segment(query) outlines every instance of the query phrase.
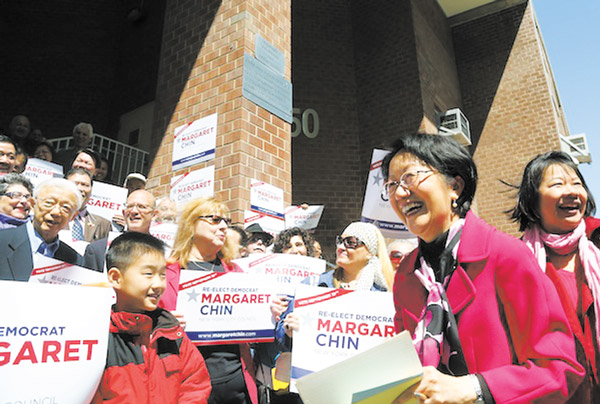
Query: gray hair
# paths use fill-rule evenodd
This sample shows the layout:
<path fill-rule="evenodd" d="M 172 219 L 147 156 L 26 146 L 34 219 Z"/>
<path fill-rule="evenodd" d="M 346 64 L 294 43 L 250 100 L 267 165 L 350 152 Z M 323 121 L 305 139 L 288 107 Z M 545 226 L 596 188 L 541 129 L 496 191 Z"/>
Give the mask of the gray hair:
<path fill-rule="evenodd" d="M 51 178 L 42 182 L 35 187 L 34 192 L 34 198 L 37 198 L 40 192 L 45 189 L 51 187 L 58 188 L 66 192 L 70 192 L 76 196 L 77 204 L 76 209 L 79 210 L 83 202 L 83 198 L 80 192 L 74 183 L 63 178 Z"/>
<path fill-rule="evenodd" d="M 94 134 L 92 125 L 89 123 L 83 122 L 81 122 L 76 125 L 75 125 L 73 129 L 73 134 L 78 128 L 82 129 L 85 128 L 89 129 L 89 132 L 90 136 L 94 136 L 92 135 Z"/>
<path fill-rule="evenodd" d="M 11 173 L 12 174 L 7 174 L 3 176 L 0 176 L 0 194 L 6 192 L 9 187 L 14 184 L 18 184 L 24 187 L 31 193 L 33 193 L 33 186 L 29 179 L 19 174 Z"/>

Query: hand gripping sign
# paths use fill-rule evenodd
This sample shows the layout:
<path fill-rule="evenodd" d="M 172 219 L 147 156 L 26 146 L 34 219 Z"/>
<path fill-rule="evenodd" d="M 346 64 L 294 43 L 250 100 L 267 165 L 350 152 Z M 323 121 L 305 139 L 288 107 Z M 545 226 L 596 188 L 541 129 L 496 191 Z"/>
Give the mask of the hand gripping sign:
<path fill-rule="evenodd" d="M 355 355 L 379 344 L 395 335 L 393 319 L 395 312 L 392 293 L 384 292 L 359 292 L 343 289 L 334 289 L 310 286 L 301 284 L 296 286 L 294 313 L 299 319 L 300 326 L 298 331 L 294 331 L 292 352 L 291 389 L 295 391 L 295 379 L 325 368 Z"/>
<path fill-rule="evenodd" d="M 53 285 L 6 281 L 0 281 L 0 377 L 2 388 L 0 394 L 2 403 L 89 403 L 96 390 L 105 367 L 113 290 L 106 288 Z"/>
<path fill-rule="evenodd" d="M 279 285 L 265 277 L 235 272 L 222 273 L 188 270 L 182 270 L 180 275 L 177 305 L 177 311 L 182 313 L 187 322 L 186 327 L 186 332 L 189 338 L 198 345 L 206 345 L 229 344 L 247 342 L 270 342 L 274 340 L 274 323 L 271 315 L 270 304 L 271 300 L 285 285 Z"/>

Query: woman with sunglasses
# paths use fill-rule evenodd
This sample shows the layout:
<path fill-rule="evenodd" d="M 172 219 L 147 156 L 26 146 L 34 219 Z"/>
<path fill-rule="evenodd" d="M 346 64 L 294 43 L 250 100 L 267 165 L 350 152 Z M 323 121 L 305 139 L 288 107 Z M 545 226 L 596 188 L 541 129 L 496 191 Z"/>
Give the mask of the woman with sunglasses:
<path fill-rule="evenodd" d="M 160 306 L 169 310 L 175 310 L 179 283 L 180 271 L 187 270 L 225 272 L 241 272 L 240 268 L 230 261 L 236 254 L 236 246 L 226 238 L 226 231 L 231 222 L 227 206 L 212 198 L 200 198 L 190 202 L 184 207 L 180 217 L 171 255 L 167 267 L 167 287 L 160 301 Z M 248 370 L 252 368 L 252 358 L 248 344 L 223 344 L 197 347 L 204 357 L 211 379 L 212 389 L 208 404 L 233 403 L 257 403 L 257 393 L 254 375 Z"/>
<path fill-rule="evenodd" d="M 595 211 L 595 203 L 582 175 L 569 155 L 559 151 L 552 151 L 538 156 L 527 164 L 518 191 L 516 207 L 511 211 L 511 218 L 519 224 L 520 230 L 524 232 L 523 240 L 535 255 L 541 269 L 555 285 L 575 338 L 577 355 L 580 363 L 584 365 L 587 371 L 587 376 L 576 393 L 570 398 L 569 403 L 600 402 L 600 393 L 598 383 L 598 350 L 600 334 L 600 325 L 597 320 L 600 313 L 600 250 L 587 238 L 599 227 L 598 220 L 589 216 Z"/>
<path fill-rule="evenodd" d="M 469 210 L 476 189 L 477 173 L 475 165 L 468 151 L 456 142 L 444 136 L 418 134 L 401 137 L 383 163 L 384 193 L 396 213 L 409 230 L 419 238 L 419 247 L 400 263 L 394 280 L 395 323 L 397 331 L 410 330 L 415 347 L 424 367 L 422 380 L 415 388 L 415 396 L 425 403 L 490 403 L 563 402 L 574 392 L 581 380 L 583 370 L 576 357 L 574 343 L 567 320 L 554 286 L 541 272 L 533 255 L 522 242 L 489 226 Z"/>
<path fill-rule="evenodd" d="M 33 185 L 27 178 L 17 174 L 7 174 L 0 177 L 0 229 L 13 228 L 26 223 L 29 219 L 29 214 L 34 202 L 33 197 Z"/>
<path fill-rule="evenodd" d="M 386 248 L 385 240 L 377 227 L 370 223 L 354 222 L 347 226 L 340 236 L 336 236 L 336 269 L 324 273 L 318 276 L 306 278 L 302 283 L 323 287 L 348 289 L 360 291 L 390 291 L 393 281 L 393 269 Z M 274 302 L 271 308 L 277 322 L 276 336 L 279 342 L 288 349 L 291 349 L 291 339 L 293 330 L 297 330 L 299 325 L 297 317 L 293 313 L 293 301 L 280 300 Z"/>

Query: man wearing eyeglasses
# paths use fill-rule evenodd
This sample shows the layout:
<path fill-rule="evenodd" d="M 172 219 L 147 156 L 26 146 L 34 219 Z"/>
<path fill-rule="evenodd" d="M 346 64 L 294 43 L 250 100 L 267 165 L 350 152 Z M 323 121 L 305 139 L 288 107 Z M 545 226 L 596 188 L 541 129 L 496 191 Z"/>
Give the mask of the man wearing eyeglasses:
<path fill-rule="evenodd" d="M 127 199 L 123 212 L 126 226 L 126 231 L 132 231 L 149 234 L 152 222 L 157 213 L 156 208 L 156 199 L 149 191 L 143 190 L 138 190 L 132 192 Z M 108 239 L 104 238 L 96 241 L 87 246 L 84 255 L 84 266 L 99 271 L 104 271 L 105 255 L 108 244 Z"/>
<path fill-rule="evenodd" d="M 33 221 L 18 227 L 0 231 L 0 279 L 5 280 L 28 281 L 33 268 L 33 259 L 36 254 L 47 256 L 72 264 L 83 265 L 83 258 L 73 249 L 58 239 L 58 233 L 76 214 L 82 202 L 82 197 L 74 184 L 64 179 L 52 178 L 41 183 L 34 189 L 34 210 Z"/>

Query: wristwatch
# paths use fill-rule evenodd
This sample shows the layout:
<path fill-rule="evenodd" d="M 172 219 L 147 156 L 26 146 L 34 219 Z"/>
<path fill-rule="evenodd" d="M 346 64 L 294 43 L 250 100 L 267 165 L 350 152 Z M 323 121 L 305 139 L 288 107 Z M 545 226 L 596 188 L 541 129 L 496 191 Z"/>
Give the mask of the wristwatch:
<path fill-rule="evenodd" d="M 475 399 L 474 404 L 485 404 L 481 387 L 478 377 L 474 374 L 469 374 L 472 383 L 477 396 L 476 401 Z"/>

